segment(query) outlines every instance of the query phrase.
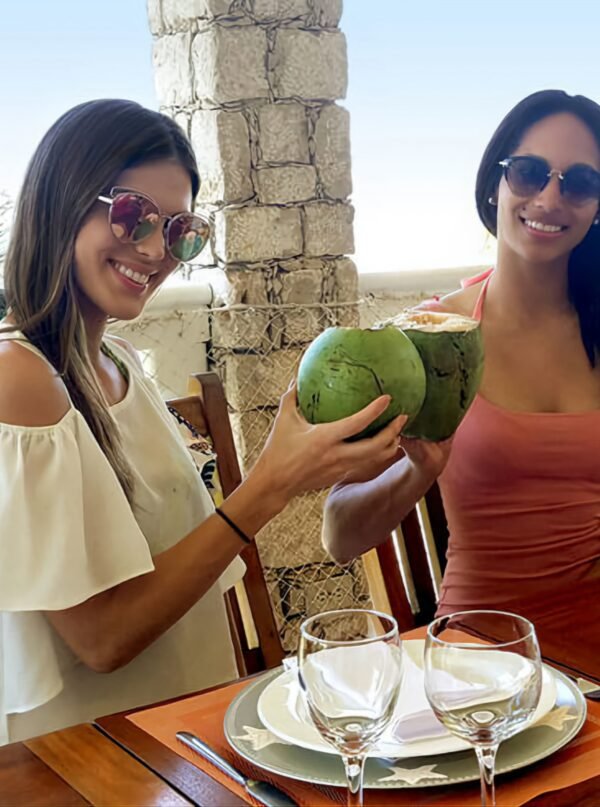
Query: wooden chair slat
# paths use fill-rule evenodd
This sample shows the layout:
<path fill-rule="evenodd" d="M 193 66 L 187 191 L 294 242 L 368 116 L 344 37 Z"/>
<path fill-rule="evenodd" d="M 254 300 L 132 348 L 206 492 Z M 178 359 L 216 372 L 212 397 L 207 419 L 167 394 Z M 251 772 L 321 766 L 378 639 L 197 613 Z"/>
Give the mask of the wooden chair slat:
<path fill-rule="evenodd" d="M 279 665 L 284 655 L 257 547 L 253 542 L 244 548 L 240 555 L 247 568 L 243 581 L 259 642 L 259 648 L 250 647 L 247 638 L 235 588 L 226 593 L 227 608 L 240 676 Z M 191 387 L 197 392 L 186 397 L 167 401 L 171 406 L 188 421 L 202 435 L 209 438 L 217 456 L 217 468 L 224 498 L 230 495 L 240 483 L 242 478 L 230 424 L 226 399 L 220 379 L 215 373 L 201 373 L 193 375 Z"/>
<path fill-rule="evenodd" d="M 393 615 L 397 618 L 403 629 L 408 629 L 412 625 L 425 625 L 433 619 L 437 606 L 437 588 L 429 557 L 431 550 L 436 553 L 442 575 L 446 565 L 446 554 L 448 543 L 448 529 L 443 508 L 443 504 L 438 485 L 434 484 L 424 499 L 427 515 L 433 538 L 432 548 L 416 507 L 405 516 L 400 525 L 404 544 L 403 555 L 406 567 L 405 574 L 411 580 L 414 590 L 409 597 L 402 578 L 401 559 L 396 551 L 391 538 L 379 547 L 377 551 L 381 572 Z M 416 599 L 419 611 L 414 614 L 410 604 Z"/>
<path fill-rule="evenodd" d="M 417 624 L 427 624 L 433 617 L 436 607 L 436 595 L 427 557 L 426 540 L 418 516 L 417 509 L 413 508 L 405 517 L 401 523 L 401 527 L 404 538 L 408 561 L 419 607 L 419 612 L 416 619 Z"/>
<path fill-rule="evenodd" d="M 409 630 L 416 625 L 401 575 L 399 562 L 391 535 L 388 540 L 378 546 L 376 550 L 392 613 L 396 620 L 401 631 Z"/>

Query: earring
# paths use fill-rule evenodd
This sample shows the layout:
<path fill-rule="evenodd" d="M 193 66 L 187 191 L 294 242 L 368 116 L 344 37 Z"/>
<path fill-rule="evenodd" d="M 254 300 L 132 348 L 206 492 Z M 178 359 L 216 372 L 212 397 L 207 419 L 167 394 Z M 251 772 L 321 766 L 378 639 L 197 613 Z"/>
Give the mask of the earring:
<path fill-rule="evenodd" d="M 495 198 L 491 196 L 488 199 L 488 204 L 492 205 L 493 206 L 497 206 L 497 200 L 493 199 Z"/>
<path fill-rule="evenodd" d="M 600 222 L 600 218 L 595 218 L 593 222 L 593 226 L 597 226 Z"/>

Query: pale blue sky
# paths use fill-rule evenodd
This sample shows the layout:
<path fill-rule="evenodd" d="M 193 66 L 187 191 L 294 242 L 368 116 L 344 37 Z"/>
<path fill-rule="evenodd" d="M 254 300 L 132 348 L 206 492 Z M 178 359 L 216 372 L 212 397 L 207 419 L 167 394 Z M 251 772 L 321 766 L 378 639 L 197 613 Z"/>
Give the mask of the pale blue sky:
<path fill-rule="evenodd" d="M 341 26 L 348 38 L 350 86 L 345 104 L 351 113 L 357 263 L 362 272 L 478 263 L 485 260 L 483 231 L 478 222 L 473 203 L 473 184 L 479 158 L 491 133 L 505 112 L 527 93 L 554 86 L 600 99 L 600 60 L 598 56 L 600 5 L 592 0 L 503 0 L 497 3 L 478 0 L 374 0 L 345 0 Z M 94 4 L 77 0 L 32 0 L 7 4 L 0 17 L 0 106 L 3 121 L 0 131 L 0 185 L 15 194 L 28 159 L 44 131 L 65 109 L 91 97 L 128 97 L 155 108 L 148 25 L 144 0 L 100 0 Z"/>

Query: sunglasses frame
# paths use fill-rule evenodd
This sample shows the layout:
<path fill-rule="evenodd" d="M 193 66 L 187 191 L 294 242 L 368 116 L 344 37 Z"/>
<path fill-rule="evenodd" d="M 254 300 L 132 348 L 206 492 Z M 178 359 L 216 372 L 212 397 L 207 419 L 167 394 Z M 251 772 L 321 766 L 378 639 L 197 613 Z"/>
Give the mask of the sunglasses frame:
<path fill-rule="evenodd" d="M 577 201 L 572 199 L 569 195 L 568 189 L 565 191 L 564 181 L 572 170 L 578 166 L 586 168 L 591 174 L 596 176 L 600 186 L 600 173 L 590 166 L 582 163 L 577 163 L 570 167 L 564 172 L 557 169 L 552 169 L 548 161 L 541 157 L 530 155 L 517 155 L 500 160 L 498 165 L 502 167 L 504 177 L 512 193 L 523 198 L 540 193 L 547 187 L 553 176 L 557 176 L 559 183 L 560 194 L 567 202 L 575 206 L 583 206 L 593 201 L 600 201 L 600 188 L 597 195 L 591 195 Z M 523 160 L 532 161 L 538 164 L 543 165 L 548 169 L 544 180 L 541 185 L 530 194 L 520 194 L 514 190 L 509 180 L 508 173 L 512 165 L 518 160 Z"/>
<path fill-rule="evenodd" d="M 133 195 L 138 196 L 152 204 L 156 210 L 159 221 L 163 221 L 162 230 L 164 244 L 169 256 L 180 263 L 188 263 L 199 256 L 209 241 L 212 230 L 210 221 L 207 217 L 196 212 L 184 211 L 171 215 L 164 213 L 154 199 L 146 193 L 121 186 L 114 186 L 110 191 L 108 196 L 102 194 L 98 195 L 97 200 L 109 205 L 109 224 L 112 228 L 112 205 L 122 195 Z M 192 216 L 202 222 L 207 228 L 207 237 L 198 253 L 188 260 L 184 260 L 174 255 L 168 241 L 169 233 L 172 223 L 181 216 Z M 160 225 L 158 222 L 155 229 L 138 239 L 129 238 L 121 239 L 116 236 L 121 243 L 139 244 L 154 234 Z"/>

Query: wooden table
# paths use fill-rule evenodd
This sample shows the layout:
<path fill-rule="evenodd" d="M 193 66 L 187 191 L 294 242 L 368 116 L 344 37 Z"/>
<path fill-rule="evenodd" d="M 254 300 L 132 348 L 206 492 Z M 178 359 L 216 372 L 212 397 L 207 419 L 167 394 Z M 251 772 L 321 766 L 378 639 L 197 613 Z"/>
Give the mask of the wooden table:
<path fill-rule="evenodd" d="M 69 807 L 77 805 L 98 805 L 102 807 L 149 807 L 151 805 L 188 806 L 193 803 L 133 757 L 130 753 L 108 738 L 95 726 L 83 724 L 20 743 L 16 743 L 0 748 L 0 807 Z"/>
<path fill-rule="evenodd" d="M 92 804 L 113 807 L 198 804 L 204 807 L 242 807 L 245 803 L 200 770 L 156 741 L 129 721 L 125 712 L 99 719 L 95 726 L 78 726 L 28 741 L 0 748 L 0 807 L 65 807 L 72 805 Z M 510 608 L 534 620 L 544 657 L 564 671 L 600 681 L 600 579 L 567 590 L 551 592 L 545 600 L 530 601 L 522 600 Z M 598 807 L 600 803 L 600 776 L 587 782 L 531 800 L 527 807 Z"/>

